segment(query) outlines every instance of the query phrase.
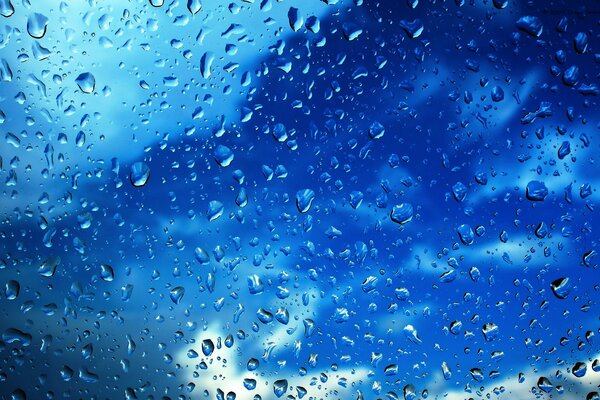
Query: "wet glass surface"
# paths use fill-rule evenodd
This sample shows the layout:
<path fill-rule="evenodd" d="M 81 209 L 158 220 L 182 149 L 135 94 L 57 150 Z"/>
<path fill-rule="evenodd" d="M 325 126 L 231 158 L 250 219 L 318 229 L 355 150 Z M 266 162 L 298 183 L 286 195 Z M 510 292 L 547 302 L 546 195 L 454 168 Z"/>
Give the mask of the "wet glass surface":
<path fill-rule="evenodd" d="M 599 184 L 599 1 L 435 0 L 88 0 L 66 1 L 0 0 L 0 398 L 5 399 L 402 399 L 600 399 L 600 350 L 597 188 Z"/>

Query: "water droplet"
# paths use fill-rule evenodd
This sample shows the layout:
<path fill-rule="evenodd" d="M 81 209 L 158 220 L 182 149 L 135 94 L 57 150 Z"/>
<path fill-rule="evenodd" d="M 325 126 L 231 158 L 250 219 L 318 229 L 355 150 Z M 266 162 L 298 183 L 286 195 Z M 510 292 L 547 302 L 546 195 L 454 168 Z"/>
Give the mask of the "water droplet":
<path fill-rule="evenodd" d="M 196 260 L 202 265 L 208 265 L 210 261 L 210 257 L 207 251 L 200 247 L 196 247 L 194 251 Z"/>
<path fill-rule="evenodd" d="M 38 13 L 33 13 L 28 17 L 27 24 L 27 29 L 28 33 L 32 38 L 39 39 L 43 38 L 47 31 L 48 19 L 45 15 Z"/>
<path fill-rule="evenodd" d="M 552 391 L 554 387 L 548 378 L 544 377 L 540 377 L 538 380 L 537 384 L 538 388 L 542 390 L 543 392 L 548 393 L 552 392 Z"/>
<path fill-rule="evenodd" d="M 528 183 L 526 189 L 526 196 L 529 200 L 534 201 L 543 201 L 548 194 L 548 190 L 543 182 L 533 180 Z"/>
<path fill-rule="evenodd" d="M 412 326 L 414 325 L 406 325 L 403 329 L 404 334 L 408 340 L 419 345 L 422 341 L 419 337 L 417 330 Z"/>
<path fill-rule="evenodd" d="M 452 376 L 452 373 L 447 363 L 444 361 L 442 364 L 442 369 L 443 375 L 445 380 L 450 380 Z"/>
<path fill-rule="evenodd" d="M 598 392 L 592 391 L 593 392 L 589 392 L 586 397 L 586 400 L 600 400 L 600 394 Z"/>
<path fill-rule="evenodd" d="M 499 328 L 496 324 L 492 323 L 485 323 L 482 328 L 482 332 L 486 341 L 490 342 L 494 340 L 498 337 L 499 333 Z"/>
<path fill-rule="evenodd" d="M 77 77 L 75 81 L 82 92 L 89 94 L 93 93 L 94 92 L 96 83 L 94 75 L 88 72 L 86 72 L 81 74 Z"/>
<path fill-rule="evenodd" d="M 297 192 L 296 197 L 296 204 L 297 208 L 300 213 L 307 213 L 310 209 L 312 205 L 315 196 L 315 192 L 310 189 L 304 189 Z"/>
<path fill-rule="evenodd" d="M 288 133 L 284 125 L 280 123 L 279 123 L 274 126 L 272 133 L 272 136 L 280 143 L 284 143 L 288 138 Z"/>
<path fill-rule="evenodd" d="M 179 304 L 183 297 L 185 293 L 185 289 L 180 286 L 178 286 L 170 290 L 170 297 L 173 303 L 178 304 Z"/>
<path fill-rule="evenodd" d="M 89 343 L 82 347 L 82 349 L 81 354 L 84 359 L 89 359 L 92 357 L 93 353 L 93 345 L 90 343 Z"/>
<path fill-rule="evenodd" d="M 8 328 L 2 335 L 2 339 L 4 342 L 9 344 L 14 343 L 18 343 L 22 346 L 26 347 L 31 345 L 32 335 L 15 328 Z"/>
<path fill-rule="evenodd" d="M 13 15 L 15 11 L 14 7 L 11 2 L 11 0 L 0 0 L 0 15 L 7 18 L 12 16 Z"/>
<path fill-rule="evenodd" d="M 497 102 L 499 102 L 503 100 L 504 98 L 504 92 L 502 88 L 498 86 L 494 86 L 492 89 L 491 95 L 492 101 Z"/>
<path fill-rule="evenodd" d="M 575 377 L 580 378 L 584 377 L 585 376 L 587 371 L 587 367 L 586 363 L 582 362 L 576 362 L 574 366 L 572 368 L 572 372 Z"/>
<path fill-rule="evenodd" d="M 311 319 L 308 319 L 308 318 L 303 320 L 304 328 L 304 335 L 307 339 L 308 338 L 312 336 L 316 328 L 315 322 Z"/>
<path fill-rule="evenodd" d="M 234 154 L 230 148 L 226 146 L 222 145 L 217 145 L 214 151 L 214 158 L 217 163 L 222 167 L 226 167 L 230 165 L 234 158 Z"/>
<path fill-rule="evenodd" d="M 503 9 L 507 7 L 508 5 L 508 0 L 493 0 L 493 4 L 495 8 L 499 9 Z"/>
<path fill-rule="evenodd" d="M 570 154 L 570 142 L 566 141 L 563 141 L 558 151 L 558 158 L 562 160 L 563 159 L 569 154 Z"/>
<path fill-rule="evenodd" d="M 247 363 L 247 370 L 249 371 L 253 371 L 259 368 L 259 360 L 255 358 L 250 358 Z"/>
<path fill-rule="evenodd" d="M 390 214 L 390 219 L 394 222 L 402 225 L 412 221 L 413 215 L 413 206 L 409 203 L 401 203 L 400 205 L 394 206 Z"/>
<path fill-rule="evenodd" d="M 418 37 L 422 34 L 424 27 L 423 22 L 419 19 L 415 19 L 411 21 L 405 20 L 401 20 L 399 25 L 406 33 L 409 38 L 414 39 Z"/>
<path fill-rule="evenodd" d="M 303 17 L 299 14 L 299 10 L 298 9 L 294 7 L 290 7 L 288 13 L 288 18 L 289 24 L 293 31 L 296 32 L 300 30 L 303 25 L 304 21 Z"/>
<path fill-rule="evenodd" d="M 457 229 L 461 242 L 466 245 L 472 245 L 474 242 L 474 232 L 472 228 L 468 225 L 466 224 L 462 224 Z"/>
<path fill-rule="evenodd" d="M 27 400 L 27 396 L 25 391 L 23 389 L 19 388 L 16 388 L 11 394 L 11 400 Z"/>
<path fill-rule="evenodd" d="M 374 276 L 368 276 L 363 282 L 361 286 L 364 293 L 369 293 L 374 290 L 375 290 L 378 280 L 378 278 Z"/>
<path fill-rule="evenodd" d="M 403 391 L 404 399 L 407 400 L 416 400 L 417 397 L 416 390 L 415 386 L 412 384 L 408 384 L 404 386 Z"/>
<path fill-rule="evenodd" d="M 101 264 L 101 269 L 100 276 L 103 281 L 108 282 L 112 282 L 114 279 L 114 271 L 111 265 L 107 264 Z"/>
<path fill-rule="evenodd" d="M 207 215 L 208 220 L 212 222 L 213 221 L 217 219 L 223 214 L 224 210 L 224 205 L 220 201 L 214 200 L 209 202 L 206 215 Z"/>
<path fill-rule="evenodd" d="M 210 339 L 204 339 L 202 342 L 201 346 L 204 356 L 211 356 L 213 352 L 215 347 L 213 341 Z"/>
<path fill-rule="evenodd" d="M 150 170 L 147 164 L 143 162 L 136 162 L 131 166 L 130 177 L 130 181 L 133 186 L 137 187 L 141 187 L 147 184 L 150 174 Z"/>
<path fill-rule="evenodd" d="M 259 321 L 264 324 L 267 324 L 273 321 L 274 317 L 272 313 L 262 308 L 259 308 L 256 314 Z"/>
<path fill-rule="evenodd" d="M 369 129 L 369 137 L 372 139 L 380 139 L 384 136 L 385 132 L 385 129 L 382 124 L 376 121 L 371 124 L 371 125 Z"/>
<path fill-rule="evenodd" d="M 214 61 L 215 57 L 214 53 L 210 52 L 205 52 L 201 58 L 200 63 L 200 72 L 203 78 L 207 79 L 211 76 L 212 72 L 212 65 Z"/>
<path fill-rule="evenodd" d="M 9 64 L 7 60 L 1 57 L 0 62 L 0 81 L 3 82 L 11 82 L 13 78 L 13 73 Z"/>
<path fill-rule="evenodd" d="M 256 295 L 262 293 L 264 290 L 264 286 L 261 279 L 258 275 L 254 274 L 249 276 L 248 277 L 248 287 L 250 294 Z"/>
<path fill-rule="evenodd" d="M 313 33 L 318 33 L 320 30 L 320 21 L 318 17 L 314 16 L 309 16 L 306 21 L 306 25 L 305 25 L 308 30 Z"/>
<path fill-rule="evenodd" d="M 581 54 L 585 53 L 588 47 L 589 40 L 589 36 L 587 33 L 583 32 L 578 32 L 574 40 L 574 46 L 577 53 Z"/>
<path fill-rule="evenodd" d="M 523 16 L 518 20 L 516 24 L 518 28 L 527 33 L 533 36 L 538 37 L 542 34 L 543 29 L 543 25 L 541 20 L 535 16 Z"/>
<path fill-rule="evenodd" d="M 471 377 L 477 382 L 481 382 L 484 380 L 484 376 L 482 370 L 478 368 L 472 368 L 470 371 Z"/>
<path fill-rule="evenodd" d="M 457 202 L 462 202 L 465 200 L 467 193 L 468 189 L 462 182 L 458 182 L 452 186 L 452 192 L 454 197 Z"/>
<path fill-rule="evenodd" d="M 551 289 L 555 296 L 559 299 L 563 299 L 567 298 L 567 297 L 570 292 L 570 287 L 569 278 L 558 278 L 551 283 Z"/>
<path fill-rule="evenodd" d="M 362 33 L 363 31 L 361 27 L 356 24 L 351 22 L 345 22 L 342 24 L 342 28 L 343 34 L 345 39 L 349 41 L 353 41 L 357 39 Z"/>
<path fill-rule="evenodd" d="M 288 388 L 288 381 L 285 379 L 279 379 L 281 380 L 276 380 L 273 384 L 273 389 L 274 393 L 278 399 L 279 398 L 281 397 L 287 392 Z"/>
<path fill-rule="evenodd" d="M 61 258 L 57 256 L 51 256 L 41 263 L 38 269 L 39 274 L 45 277 L 52 277 L 55 273 L 57 268 L 61 261 Z"/>
<path fill-rule="evenodd" d="M 14 280 L 9 280 L 5 285 L 5 298 L 8 300 L 14 300 L 19 296 L 20 290 L 20 285 L 18 281 Z"/>
<path fill-rule="evenodd" d="M 202 8 L 202 4 L 201 0 L 187 0 L 187 8 L 189 12 L 193 15 L 197 14 Z"/>

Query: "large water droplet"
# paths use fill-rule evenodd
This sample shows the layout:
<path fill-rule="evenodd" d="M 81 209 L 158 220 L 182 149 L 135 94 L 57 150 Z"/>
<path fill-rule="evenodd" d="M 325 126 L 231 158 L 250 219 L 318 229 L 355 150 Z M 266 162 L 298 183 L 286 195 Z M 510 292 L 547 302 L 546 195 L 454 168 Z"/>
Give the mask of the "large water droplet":
<path fill-rule="evenodd" d="M 254 294 L 253 295 L 262 293 L 264 291 L 264 287 L 261 279 L 258 275 L 254 274 L 249 276 L 248 277 L 248 287 L 250 294 Z"/>
<path fill-rule="evenodd" d="M 357 39 L 362 33 L 363 31 L 361 27 L 354 23 L 350 22 L 344 22 L 342 25 L 342 31 L 345 39 L 349 41 L 353 41 Z"/>
<path fill-rule="evenodd" d="M 214 158 L 217 163 L 222 167 L 226 167 L 230 165 L 234 158 L 234 154 L 230 148 L 226 146 L 222 145 L 217 145 L 214 151 Z"/>
<path fill-rule="evenodd" d="M 570 291 L 570 287 L 569 278 L 563 277 L 564 278 L 559 278 L 555 280 L 551 283 L 551 289 L 555 296 L 559 299 L 566 299 Z"/>
<path fill-rule="evenodd" d="M 538 379 L 538 380 L 537 384 L 538 388 L 542 390 L 543 392 L 548 393 L 552 392 L 552 391 L 554 387 L 548 378 L 543 376 Z"/>
<path fill-rule="evenodd" d="M 20 292 L 20 284 L 18 281 L 14 280 L 9 280 L 5 285 L 5 298 L 8 300 L 15 300 L 18 296 Z"/>
<path fill-rule="evenodd" d="M 548 190 L 543 182 L 533 180 L 535 181 L 531 181 L 527 184 L 526 191 L 526 196 L 529 200 L 534 201 L 543 201 L 548 194 Z"/>
<path fill-rule="evenodd" d="M 393 207 L 390 216 L 391 220 L 396 223 L 403 225 L 411 221 L 413 217 L 413 206 L 409 203 L 402 203 Z"/>
<path fill-rule="evenodd" d="M 212 355 L 213 352 L 215 347 L 213 341 L 210 339 L 204 339 L 202 342 L 201 346 L 203 354 L 208 357 L 208 356 Z"/>
<path fill-rule="evenodd" d="M 170 297 L 173 303 L 178 304 L 180 303 L 185 293 L 185 289 L 180 286 L 178 286 L 170 290 Z"/>
<path fill-rule="evenodd" d="M 207 251 L 200 247 L 196 247 L 194 251 L 196 260 L 202 265 L 208 265 L 210 261 L 210 257 Z"/>
<path fill-rule="evenodd" d="M 61 258 L 57 256 L 51 256 L 41 263 L 38 269 L 38 271 L 42 276 L 46 277 L 50 277 L 54 275 L 58 266 L 61 262 Z"/>
<path fill-rule="evenodd" d="M 15 10 L 13 4 L 12 6 L 11 0 L 0 0 L 0 14 L 4 17 L 10 17 L 14 14 Z"/>
<path fill-rule="evenodd" d="M 215 57 L 214 53 L 210 52 L 205 52 L 201 58 L 200 63 L 200 72 L 203 78 L 207 79 L 211 76 L 212 70 L 212 65 L 214 61 Z"/>
<path fill-rule="evenodd" d="M 534 16 L 523 16 L 518 20 L 516 24 L 518 28 L 527 33 L 533 36 L 538 37 L 540 36 L 543 30 L 543 26 L 542 22 L 538 17 Z"/>
<path fill-rule="evenodd" d="M 304 22 L 303 18 L 299 13 L 299 12 L 298 8 L 292 7 L 290 7 L 288 13 L 288 18 L 289 24 L 293 31 L 296 32 L 300 30 L 303 25 Z"/>
<path fill-rule="evenodd" d="M 369 137 L 372 139 L 380 139 L 384 136 L 385 132 L 385 130 L 384 126 L 380 123 L 376 121 L 371 124 L 371 125 L 369 129 Z"/>
<path fill-rule="evenodd" d="M 187 8 L 189 12 L 193 15 L 194 15 L 199 12 L 202 8 L 202 4 L 201 0 L 188 0 L 187 3 Z"/>
<path fill-rule="evenodd" d="M 136 162 L 131 166 L 130 177 L 130 181 L 132 185 L 136 187 L 140 187 L 144 186 L 147 182 L 149 178 L 150 174 L 150 170 L 147 164 L 143 162 Z"/>
<path fill-rule="evenodd" d="M 101 270 L 100 275 L 101 279 L 106 282 L 112 282 L 114 279 L 114 271 L 112 266 L 108 264 L 102 264 L 101 266 Z"/>
<path fill-rule="evenodd" d="M 43 38 L 47 31 L 48 19 L 45 15 L 38 13 L 33 13 L 28 17 L 27 24 L 27 30 L 30 36 L 36 39 L 40 39 Z"/>
<path fill-rule="evenodd" d="M 582 362 L 576 362 L 574 366 L 572 368 L 572 372 L 575 377 L 580 378 L 584 377 L 585 376 L 587 371 L 587 367 L 586 363 Z"/>
<path fill-rule="evenodd" d="M 474 243 L 474 232 L 472 228 L 467 224 L 462 224 L 457 229 L 461 242 L 466 245 L 470 245 Z"/>
<path fill-rule="evenodd" d="M 423 33 L 424 26 L 423 22 L 419 19 L 414 20 L 410 21 L 405 20 L 401 20 L 399 26 L 405 31 L 408 36 L 412 39 L 419 37 Z"/>
<path fill-rule="evenodd" d="M 485 323 L 482 328 L 482 332 L 486 341 L 490 342 L 497 338 L 499 333 L 499 328 L 496 324 L 492 323 Z"/>
<path fill-rule="evenodd" d="M 288 381 L 285 379 L 279 379 L 281 380 L 276 380 L 273 384 L 273 391 L 277 398 L 279 398 L 284 395 L 287 391 L 288 387 Z"/>
<path fill-rule="evenodd" d="M 300 213 L 305 213 L 309 211 L 312 205 L 313 201 L 315 197 L 315 192 L 310 189 L 304 189 L 297 192 L 296 197 L 296 204 L 297 208 Z"/>
<path fill-rule="evenodd" d="M 89 94 L 93 93 L 96 83 L 95 78 L 91 73 L 87 72 L 81 74 L 77 77 L 75 81 L 82 92 Z"/>
<path fill-rule="evenodd" d="M 223 214 L 224 210 L 224 205 L 220 201 L 215 200 L 211 201 L 210 200 L 207 210 L 207 217 L 209 221 L 213 221 L 217 219 Z"/>
<path fill-rule="evenodd" d="M 422 341 L 419 336 L 417 331 L 414 327 L 413 325 L 406 325 L 403 329 L 404 334 L 407 339 L 414 343 L 419 344 L 422 342 Z"/>

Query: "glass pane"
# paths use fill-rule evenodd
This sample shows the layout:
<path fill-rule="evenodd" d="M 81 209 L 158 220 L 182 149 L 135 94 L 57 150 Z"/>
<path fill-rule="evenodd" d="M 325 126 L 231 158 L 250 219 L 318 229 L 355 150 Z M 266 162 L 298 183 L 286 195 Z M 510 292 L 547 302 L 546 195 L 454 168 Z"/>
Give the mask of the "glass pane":
<path fill-rule="evenodd" d="M 491 0 L 0 0 L 0 373 L 0 399 L 216 399 L 220 400 L 363 399 L 577 399 L 600 400 L 600 360 L 597 188 L 599 184 L 599 1 Z"/>

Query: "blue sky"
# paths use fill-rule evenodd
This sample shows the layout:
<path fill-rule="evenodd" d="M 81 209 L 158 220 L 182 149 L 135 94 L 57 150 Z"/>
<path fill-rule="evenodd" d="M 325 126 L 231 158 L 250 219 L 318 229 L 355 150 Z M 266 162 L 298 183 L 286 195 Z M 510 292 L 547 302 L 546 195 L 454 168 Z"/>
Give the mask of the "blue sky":
<path fill-rule="evenodd" d="M 598 71 L 596 3 L 488 1 L 233 1 L 229 3 L 205 0 L 196 15 L 189 12 L 186 1 L 166 2 L 157 8 L 146 0 L 90 2 L 12 2 L 14 14 L 3 17 L 0 38 L 2 135 L 2 226 L 1 287 L 0 396 L 35 398 L 218 398 L 219 391 L 235 393 L 237 399 L 275 399 L 274 382 L 287 380 L 287 398 L 379 399 L 411 398 L 406 385 L 413 385 L 418 398 L 580 399 L 599 389 L 600 373 L 591 367 L 598 354 L 596 191 L 598 184 Z M 131 185 L 131 166 L 142 161 L 151 171 L 142 187 Z M 531 181 L 542 181 L 548 192 L 542 202 L 529 200 L 526 189 Z M 393 208 L 402 204 L 412 206 L 412 217 L 401 225 L 389 218 Z M 54 276 L 40 275 L 38 267 L 51 257 L 61 257 Z M 309 209 L 298 210 L 295 197 L 307 188 L 315 193 Z M 566 299 L 554 295 L 551 285 L 560 278 L 568 278 Z M 215 161 L 217 145 L 233 154 L 226 166 Z M 294 7 L 304 24 L 295 32 L 287 16 Z M 523 17 L 543 27 L 538 37 L 519 21 Z M 587 364 L 587 374 L 577 378 L 571 370 L 578 361 Z M 547 105 L 550 111 L 529 122 L 523 117 Z M 82 88 L 77 78 L 86 72 L 95 78 Z M 206 339 L 217 347 L 208 356 L 201 351 Z M 543 376 L 553 384 L 548 394 L 538 383 Z M 114 279 L 102 276 L 103 264 L 113 267 Z M 209 220 L 216 203 L 224 210 L 218 219 Z M 257 370 L 247 370 L 249 359 L 260 360 Z M 244 379 L 256 380 L 253 390 L 244 386 Z M 460 241 L 459 228 L 474 238 Z M 442 374 L 443 363 L 452 373 L 447 380 Z M 571 153 L 558 156 L 567 141 Z"/>

